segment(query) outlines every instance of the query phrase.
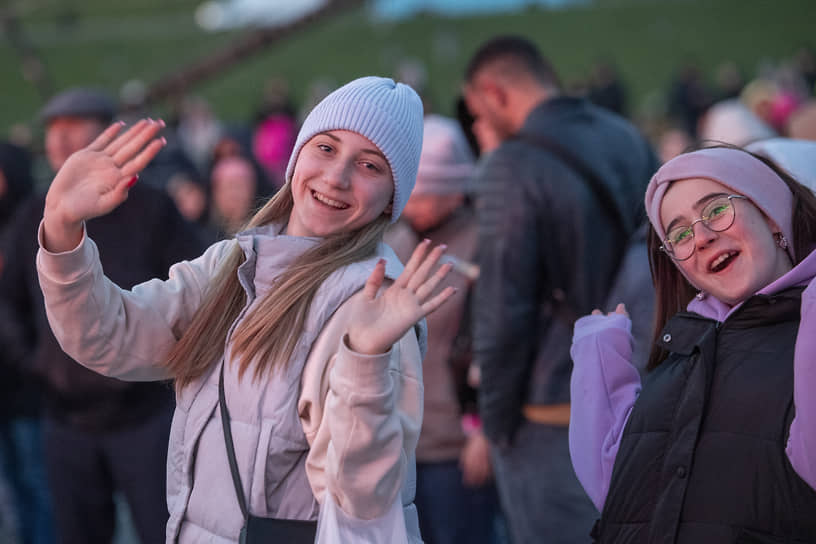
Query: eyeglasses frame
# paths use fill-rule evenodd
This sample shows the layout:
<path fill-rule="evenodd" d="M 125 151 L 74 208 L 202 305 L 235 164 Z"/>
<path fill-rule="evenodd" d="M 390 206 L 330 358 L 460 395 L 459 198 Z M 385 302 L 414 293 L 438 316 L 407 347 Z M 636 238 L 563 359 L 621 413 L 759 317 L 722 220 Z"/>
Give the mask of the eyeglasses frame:
<path fill-rule="evenodd" d="M 687 226 L 691 233 L 692 239 L 695 237 L 694 230 L 694 226 L 698 223 L 702 222 L 705 228 L 712 232 L 724 232 L 733 226 L 736 216 L 736 208 L 733 208 L 734 217 L 728 227 L 719 231 L 711 228 L 706 222 L 710 217 L 700 217 Z M 682 262 L 691 258 L 697 249 L 693 244 L 691 253 L 686 257 L 681 259 L 676 257 L 673 252 L 665 246 L 672 243 L 667 237 L 658 248 L 674 260 Z M 732 206 L 731 200 L 735 198 L 749 200 L 747 196 L 732 194 L 726 196 Z M 721 197 L 711 198 L 711 202 Z"/>

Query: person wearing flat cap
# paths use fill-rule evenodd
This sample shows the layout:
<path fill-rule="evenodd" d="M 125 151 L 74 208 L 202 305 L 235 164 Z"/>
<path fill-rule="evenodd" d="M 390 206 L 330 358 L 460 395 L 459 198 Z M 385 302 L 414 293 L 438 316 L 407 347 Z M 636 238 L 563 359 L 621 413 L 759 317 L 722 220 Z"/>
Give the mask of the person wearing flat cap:
<path fill-rule="evenodd" d="M 104 377 L 84 368 L 64 353 L 49 327 L 35 267 L 38 226 L 45 207 L 45 195 L 41 193 L 22 205 L 9 227 L 9 255 L 0 283 L 0 303 L 9 306 L 26 333 L 18 341 L 26 346 L 29 355 L 23 365 L 37 375 L 43 384 L 42 434 L 47 480 L 53 501 L 57 541 L 65 543 L 111 542 L 116 524 L 115 492 L 123 496 L 128 505 L 135 531 L 143 542 L 163 542 L 168 514 L 165 501 L 165 466 L 170 423 L 174 405 L 170 386 L 159 383 L 130 383 Z M 170 264 L 200 254 L 204 248 L 193 227 L 182 218 L 167 195 L 140 182 L 130 190 L 128 201 L 110 215 L 88 221 L 87 228 L 102 250 L 102 262 L 107 275 L 123 285 L 132 286 L 154 276 L 166 276 Z M 45 157 L 55 173 L 72 154 L 92 142 L 116 116 L 116 102 L 102 90 L 75 87 L 53 96 L 38 115 L 45 128 Z"/>

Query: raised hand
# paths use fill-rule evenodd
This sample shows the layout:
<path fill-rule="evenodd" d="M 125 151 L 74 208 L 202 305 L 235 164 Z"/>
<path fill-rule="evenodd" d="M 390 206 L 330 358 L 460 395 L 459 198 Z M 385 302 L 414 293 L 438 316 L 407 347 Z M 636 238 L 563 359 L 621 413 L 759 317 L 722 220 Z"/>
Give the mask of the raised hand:
<path fill-rule="evenodd" d="M 433 273 L 434 268 L 446 247 L 441 245 L 429 251 L 430 241 L 426 239 L 416 247 L 402 274 L 391 285 L 378 295 L 385 276 L 385 261 L 381 260 L 376 266 L 363 289 L 363 297 L 356 299 L 356 305 L 352 310 L 348 332 L 349 347 L 355 351 L 368 354 L 385 353 L 416 323 L 442 305 L 456 290 L 452 287 L 447 287 L 435 296 L 431 296 L 432 292 L 453 266 L 449 262 L 441 266 Z"/>
<path fill-rule="evenodd" d="M 81 238 L 83 221 L 109 213 L 126 200 L 129 190 L 137 180 L 138 175 L 166 143 L 164 139 L 156 137 L 164 125 L 163 121 L 140 120 L 124 133 L 119 134 L 124 124 L 116 123 L 109 127 L 88 146 L 71 155 L 57 173 L 48 191 L 44 215 L 45 244 L 50 251 L 66 251 L 76 246 Z"/>

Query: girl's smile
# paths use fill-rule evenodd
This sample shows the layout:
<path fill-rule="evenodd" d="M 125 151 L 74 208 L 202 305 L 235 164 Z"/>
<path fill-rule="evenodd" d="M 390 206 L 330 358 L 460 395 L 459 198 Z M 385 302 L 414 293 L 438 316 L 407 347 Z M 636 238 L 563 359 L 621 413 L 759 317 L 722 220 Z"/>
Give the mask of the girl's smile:
<path fill-rule="evenodd" d="M 776 244 L 773 234 L 780 229 L 749 200 L 738 194 L 730 200 L 734 215 L 733 224 L 720 232 L 710 229 L 701 221 L 697 221 L 712 201 L 733 194 L 732 190 L 710 179 L 693 178 L 673 182 L 665 194 L 660 207 L 660 218 L 667 233 L 678 225 L 692 225 L 693 238 L 684 243 L 693 245 L 693 253 L 685 260 L 675 260 L 676 265 L 695 288 L 699 289 L 730 305 L 741 302 L 792 269 L 787 253 Z"/>

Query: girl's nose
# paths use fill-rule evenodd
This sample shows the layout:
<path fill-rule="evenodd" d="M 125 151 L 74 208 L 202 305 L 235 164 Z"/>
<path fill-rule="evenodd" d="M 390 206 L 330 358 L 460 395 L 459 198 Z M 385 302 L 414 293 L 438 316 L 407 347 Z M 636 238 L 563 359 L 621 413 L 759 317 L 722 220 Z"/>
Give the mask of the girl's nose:
<path fill-rule="evenodd" d="M 327 166 L 324 173 L 326 182 L 330 185 L 342 189 L 347 189 L 350 183 L 350 167 L 342 161 L 339 160 Z"/>
<path fill-rule="evenodd" d="M 705 247 L 718 238 L 718 233 L 708 228 L 701 222 L 699 222 L 692 227 L 694 230 L 694 240 L 697 248 L 700 249 Z"/>

